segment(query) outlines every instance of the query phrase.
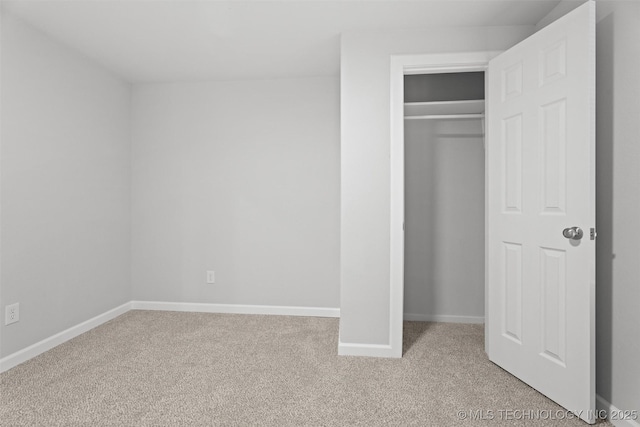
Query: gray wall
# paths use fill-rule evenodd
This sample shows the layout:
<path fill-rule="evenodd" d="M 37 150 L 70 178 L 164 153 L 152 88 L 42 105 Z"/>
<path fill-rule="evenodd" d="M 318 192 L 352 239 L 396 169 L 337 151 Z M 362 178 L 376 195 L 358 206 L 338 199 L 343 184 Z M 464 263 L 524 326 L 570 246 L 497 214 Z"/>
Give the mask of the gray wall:
<path fill-rule="evenodd" d="M 390 245 L 390 92 L 389 58 L 391 54 L 462 52 L 506 49 L 533 33 L 533 26 L 518 27 L 491 27 L 435 28 L 431 30 L 343 34 L 341 46 L 341 259 L 340 267 L 341 299 L 340 339 L 342 343 L 389 345 Z"/>
<path fill-rule="evenodd" d="M 133 100 L 133 296 L 135 300 L 321 307 L 339 308 L 339 94 L 338 77 L 325 77 L 273 80 L 135 85 Z M 205 284 L 205 270 L 216 271 L 216 285 Z"/>
<path fill-rule="evenodd" d="M 637 225 L 640 214 L 640 2 L 598 2 L 597 46 L 597 286 L 596 316 L 597 320 L 597 393 L 621 410 L 640 410 L 640 230 Z"/>
<path fill-rule="evenodd" d="M 7 326 L 0 322 L 1 342 L 0 357 L 8 355 L 120 305 L 130 300 L 130 157 L 129 148 L 130 90 L 127 84 L 74 52 L 60 45 L 3 11 L 2 18 L 1 119 L 2 156 L 0 165 L 2 202 L 1 231 L 2 263 L 0 271 L 2 314 L 6 304 L 20 302 L 20 322 Z"/>
<path fill-rule="evenodd" d="M 484 317 L 484 194 L 484 152 L 482 124 L 479 119 L 469 120 L 405 120 L 405 260 L 404 309 L 405 317 L 414 320 L 433 320 L 433 316 Z"/>

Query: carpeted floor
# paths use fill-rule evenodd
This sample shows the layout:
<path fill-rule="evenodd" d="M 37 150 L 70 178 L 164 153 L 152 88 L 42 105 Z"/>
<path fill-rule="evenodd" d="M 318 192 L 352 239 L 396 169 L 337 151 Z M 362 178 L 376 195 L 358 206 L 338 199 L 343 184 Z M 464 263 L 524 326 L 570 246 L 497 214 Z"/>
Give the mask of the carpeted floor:
<path fill-rule="evenodd" d="M 0 375 L 0 426 L 180 426 L 185 425 L 360 426 L 552 425 L 587 426 L 578 419 L 557 419 L 567 415 L 560 407 L 488 361 L 483 349 L 483 327 L 479 325 L 405 322 L 405 353 L 403 359 L 386 359 L 337 356 L 338 319 L 141 311 L 132 311 Z M 553 418 L 532 422 L 532 418 Z"/>

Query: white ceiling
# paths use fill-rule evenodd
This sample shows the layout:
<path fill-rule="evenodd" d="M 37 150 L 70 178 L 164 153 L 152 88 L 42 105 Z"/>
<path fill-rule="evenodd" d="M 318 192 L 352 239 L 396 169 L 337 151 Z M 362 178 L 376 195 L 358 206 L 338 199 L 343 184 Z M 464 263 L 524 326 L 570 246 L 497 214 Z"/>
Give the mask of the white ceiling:
<path fill-rule="evenodd" d="M 339 71 L 339 33 L 347 31 L 371 31 L 424 28 L 431 26 L 510 25 L 534 25 L 558 4 L 560 0 L 473 0 L 467 1 L 445 0 L 382 1 L 350 0 L 335 1 L 291 0 L 286 1 L 126 0 L 115 1 L 85 0 L 57 0 L 39 1 L 3 1 L 3 9 L 19 16 L 44 32 L 82 52 L 131 81 L 175 81 L 215 79 L 219 80 L 264 77 L 305 76 L 335 74 Z"/>

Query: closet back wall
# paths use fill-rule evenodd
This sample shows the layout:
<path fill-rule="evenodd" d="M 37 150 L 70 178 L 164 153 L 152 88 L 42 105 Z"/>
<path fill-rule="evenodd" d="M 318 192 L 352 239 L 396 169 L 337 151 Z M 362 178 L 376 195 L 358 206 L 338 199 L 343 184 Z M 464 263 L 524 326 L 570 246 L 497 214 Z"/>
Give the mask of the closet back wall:
<path fill-rule="evenodd" d="M 133 300 L 319 307 L 339 308 L 339 82 L 337 76 L 293 79 L 135 85 L 133 96 L 133 185 L 132 193 L 133 256 L 132 274 Z M 206 284 L 205 270 L 215 270 L 216 284 Z"/>
<path fill-rule="evenodd" d="M 479 119 L 466 120 L 405 120 L 405 256 L 404 311 L 406 320 L 477 321 L 484 316 L 484 152 L 482 123 Z"/>

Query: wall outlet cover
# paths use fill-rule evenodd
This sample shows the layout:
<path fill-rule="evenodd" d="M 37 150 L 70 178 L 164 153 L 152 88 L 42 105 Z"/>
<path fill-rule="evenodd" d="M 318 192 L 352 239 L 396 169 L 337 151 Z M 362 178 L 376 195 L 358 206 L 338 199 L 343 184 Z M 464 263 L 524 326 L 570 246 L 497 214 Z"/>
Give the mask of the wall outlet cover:
<path fill-rule="evenodd" d="M 5 308 L 5 325 L 7 325 L 18 322 L 19 320 L 19 303 L 14 303 L 16 304 L 7 305 Z"/>
<path fill-rule="evenodd" d="M 207 284 L 214 284 L 215 282 L 215 272 L 213 271 L 208 271 L 206 272 Z"/>

